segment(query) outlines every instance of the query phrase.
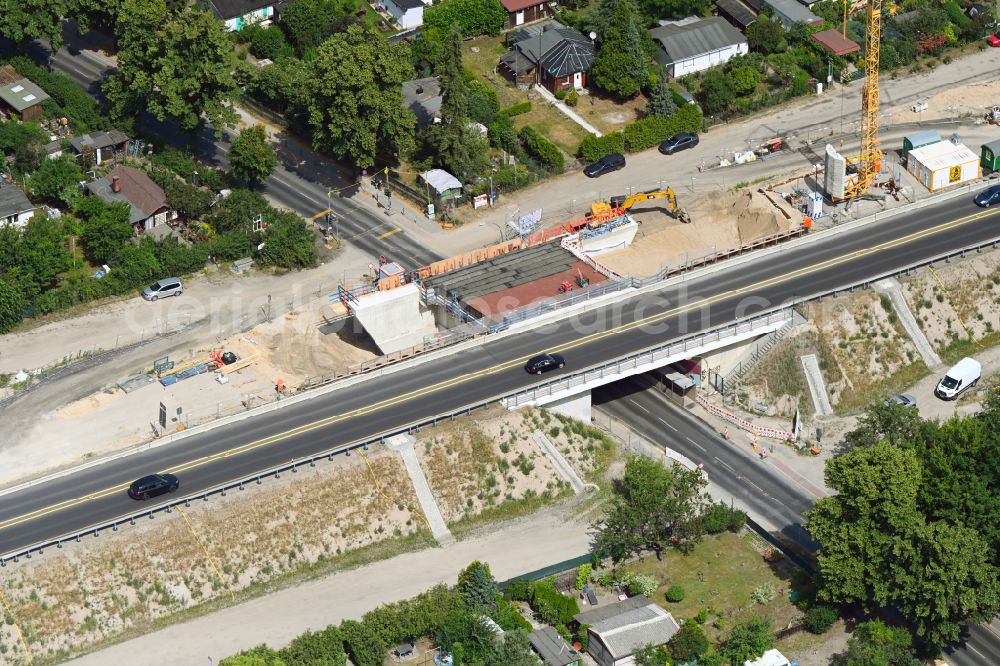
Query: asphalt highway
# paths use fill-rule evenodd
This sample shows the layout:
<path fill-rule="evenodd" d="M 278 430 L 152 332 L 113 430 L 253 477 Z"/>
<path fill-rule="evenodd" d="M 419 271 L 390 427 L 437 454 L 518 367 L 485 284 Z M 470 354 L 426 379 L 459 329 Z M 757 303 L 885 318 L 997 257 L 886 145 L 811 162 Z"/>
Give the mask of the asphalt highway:
<path fill-rule="evenodd" d="M 483 345 L 384 376 L 372 376 L 359 384 L 266 414 L 80 472 L 73 476 L 4 496 L 0 506 L 0 554 L 131 512 L 143 506 L 127 498 L 124 487 L 132 480 L 151 471 L 169 471 L 181 477 L 182 491 L 191 492 L 254 473 L 272 466 L 358 440 L 536 383 L 538 379 L 522 370 L 525 359 L 543 350 L 561 351 L 566 357 L 569 371 L 649 347 L 681 335 L 717 327 L 802 294 L 851 282 L 944 250 L 994 238 L 1000 210 L 980 210 L 962 198 L 789 252 L 756 260 L 747 258 L 739 267 L 628 300 L 539 329 L 487 340 Z"/>
<path fill-rule="evenodd" d="M 790 541 L 808 553 L 815 554 L 819 546 L 804 529 L 804 514 L 812 505 L 812 497 L 792 479 L 777 472 L 769 461 L 760 461 L 734 449 L 734 444 L 725 440 L 704 423 L 677 407 L 641 377 L 618 381 L 593 392 L 594 407 L 625 422 L 637 433 L 655 443 L 682 453 L 695 462 L 704 463 L 711 482 L 741 501 L 753 517 L 775 531 L 785 542 Z M 1000 662 L 1000 619 L 994 618 L 989 624 L 965 627 L 961 642 L 943 650 L 952 666 L 997 666 Z"/>

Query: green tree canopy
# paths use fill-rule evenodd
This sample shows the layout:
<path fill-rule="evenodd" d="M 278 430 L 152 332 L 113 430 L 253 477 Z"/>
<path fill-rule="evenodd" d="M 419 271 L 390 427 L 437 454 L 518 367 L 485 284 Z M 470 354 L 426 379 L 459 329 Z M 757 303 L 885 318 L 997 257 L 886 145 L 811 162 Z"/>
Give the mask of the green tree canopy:
<path fill-rule="evenodd" d="M 720 69 L 716 68 L 708 71 L 703 77 L 697 97 L 704 111 L 710 115 L 728 110 L 733 106 L 736 92 L 732 82 Z"/>
<path fill-rule="evenodd" d="M 27 189 L 29 193 L 50 203 L 58 206 L 70 204 L 79 195 L 79 182 L 84 179 L 84 174 L 73 158 L 64 155 L 56 159 L 49 159 L 43 160 L 39 167 L 27 182 Z"/>
<path fill-rule="evenodd" d="M 471 37 L 483 35 L 498 35 L 507 19 L 508 13 L 499 0 L 449 0 L 448 2 L 440 3 L 427 8 L 424 13 L 423 30 L 437 29 L 439 35 L 446 35 L 453 26 L 457 26 L 463 35 Z"/>
<path fill-rule="evenodd" d="M 281 9 L 281 26 L 287 33 L 300 55 L 305 54 L 310 49 L 316 48 L 332 34 L 331 24 L 335 20 L 351 15 L 358 10 L 359 0 L 294 0 Z"/>
<path fill-rule="evenodd" d="M 264 645 L 260 645 L 250 650 L 244 651 L 236 655 L 224 659 L 219 662 L 219 666 L 290 666 L 279 655 L 277 651 L 271 649 Z"/>
<path fill-rule="evenodd" d="M 213 207 L 212 213 L 208 217 L 206 221 L 219 233 L 238 231 L 248 234 L 251 232 L 254 218 L 264 214 L 270 210 L 270 206 L 263 196 L 255 192 L 247 190 L 235 190 Z"/>
<path fill-rule="evenodd" d="M 279 651 L 279 655 L 284 661 L 287 666 L 346 666 L 346 655 L 343 648 L 343 638 L 336 626 L 332 625 L 323 630 L 315 632 L 308 631 L 298 636 L 286 647 Z"/>
<path fill-rule="evenodd" d="M 27 304 L 25 300 L 21 289 L 8 279 L 0 279 L 0 333 L 5 333 L 9 331 L 21 321 L 23 312 Z"/>
<path fill-rule="evenodd" d="M 251 184 L 255 185 L 267 179 L 274 171 L 277 165 L 277 159 L 274 151 L 267 139 L 267 131 L 263 125 L 254 125 L 241 130 L 237 138 L 233 141 L 229 155 L 230 169 L 234 176 Z"/>
<path fill-rule="evenodd" d="M 272 211 L 264 215 L 267 227 L 264 237 L 264 246 L 260 251 L 260 258 L 264 263 L 281 267 L 298 269 L 312 267 L 316 262 L 316 238 L 314 232 L 307 227 L 303 219 L 292 211 Z"/>
<path fill-rule="evenodd" d="M 849 641 L 846 653 L 835 658 L 833 663 L 837 666 L 918 666 L 922 663 L 913 654 L 911 650 L 912 639 L 909 632 L 905 628 L 887 626 L 879 619 L 858 624 Z"/>
<path fill-rule="evenodd" d="M 603 29 L 596 57 L 591 73 L 594 83 L 608 92 L 623 97 L 631 97 L 638 93 L 647 80 L 649 70 L 647 53 L 643 49 L 640 21 L 636 7 L 632 0 L 613 0 L 613 9 Z"/>
<path fill-rule="evenodd" d="M 134 236 L 133 228 L 129 221 L 131 208 L 126 202 L 116 202 L 112 204 L 103 206 L 98 213 L 92 215 L 83 222 L 83 231 L 81 238 L 87 258 L 93 264 L 98 265 L 115 259 Z"/>
<path fill-rule="evenodd" d="M 786 34 L 779 21 L 762 14 L 747 28 L 746 32 L 749 49 L 767 55 L 784 51 L 787 46 Z"/>
<path fill-rule="evenodd" d="M 667 79 L 665 68 L 658 68 L 657 81 L 651 92 L 646 109 L 646 115 L 650 117 L 668 118 L 678 111 L 678 107 L 673 98 Z"/>
<path fill-rule="evenodd" d="M 709 646 L 708 640 L 701 626 L 696 622 L 688 620 L 670 640 L 667 646 L 675 662 L 681 664 L 695 661 L 708 650 Z"/>
<path fill-rule="evenodd" d="M 758 659 L 768 650 L 773 648 L 776 642 L 775 634 L 771 631 L 769 620 L 762 618 L 757 618 L 735 625 L 723 644 L 722 654 L 728 659 L 731 664 L 742 664 L 746 661 L 752 661 Z"/>
<path fill-rule="evenodd" d="M 492 616 L 497 611 L 497 599 L 498 589 L 496 581 L 492 575 L 488 564 L 480 561 L 473 561 L 458 575 L 457 589 L 462 598 L 465 605 L 469 610 L 477 610 Z"/>
<path fill-rule="evenodd" d="M 635 654 L 635 663 L 639 666 L 670 666 L 672 662 L 671 659 L 671 654 L 665 645 L 655 646 L 651 644 L 647 644 L 639 649 Z"/>
<path fill-rule="evenodd" d="M 412 148 L 415 120 L 412 113 L 403 107 L 401 84 L 412 75 L 407 45 L 399 42 L 389 43 L 372 27 L 352 24 L 348 29 L 324 42 L 318 51 L 309 85 L 309 120 L 314 132 L 314 145 L 339 158 L 351 160 L 360 168 L 371 168 L 380 157 L 390 159 Z"/>
<path fill-rule="evenodd" d="M 641 8 L 645 16 L 654 21 L 664 19 L 680 19 L 690 16 L 703 16 L 710 13 L 711 5 L 708 0 L 641 0 Z"/>
<path fill-rule="evenodd" d="M 669 546 L 689 548 L 701 537 L 701 514 L 710 502 L 702 494 L 703 482 L 700 474 L 675 465 L 665 466 L 659 461 L 633 455 L 626 463 L 624 477 L 618 484 L 602 520 L 595 524 L 597 533 L 595 543 L 597 552 L 609 554 L 616 561 L 651 550 L 660 557 Z"/>
<path fill-rule="evenodd" d="M 192 133 L 201 127 L 206 118 L 220 133 L 222 127 L 234 125 L 237 117 L 230 104 L 237 91 L 231 64 L 232 43 L 222 23 L 207 12 L 192 8 L 188 8 L 171 20 L 161 23 L 147 23 L 144 30 L 123 30 L 117 68 L 103 88 L 113 115 L 122 118 L 134 117 L 144 110 L 150 111 L 158 120 L 175 119 L 183 130 Z"/>
<path fill-rule="evenodd" d="M 62 47 L 62 19 L 68 15 L 71 4 L 69 0 L 0 0 L 0 34 L 20 47 L 35 39 L 48 39 L 54 52 Z"/>

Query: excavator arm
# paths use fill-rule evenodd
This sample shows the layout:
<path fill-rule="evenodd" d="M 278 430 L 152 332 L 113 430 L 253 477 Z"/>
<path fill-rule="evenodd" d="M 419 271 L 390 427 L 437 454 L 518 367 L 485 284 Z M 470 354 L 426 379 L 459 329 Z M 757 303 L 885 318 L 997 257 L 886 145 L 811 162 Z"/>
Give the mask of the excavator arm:
<path fill-rule="evenodd" d="M 613 200 L 609 203 L 603 202 L 593 202 L 591 208 L 592 216 L 606 216 L 614 212 L 625 213 L 636 203 L 660 199 L 667 199 L 672 213 L 683 221 L 687 221 L 685 212 L 678 207 L 675 192 L 669 187 L 662 190 L 633 194 L 622 200 Z"/>

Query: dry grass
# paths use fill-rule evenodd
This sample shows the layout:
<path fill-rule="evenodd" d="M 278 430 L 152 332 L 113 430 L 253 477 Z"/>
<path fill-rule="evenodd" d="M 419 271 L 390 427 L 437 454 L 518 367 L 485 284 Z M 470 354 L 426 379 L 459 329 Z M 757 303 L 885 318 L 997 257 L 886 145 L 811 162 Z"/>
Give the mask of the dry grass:
<path fill-rule="evenodd" d="M 640 118 L 647 104 L 646 96 L 640 94 L 628 100 L 622 100 L 600 93 L 592 88 L 589 95 L 581 96 L 575 111 L 604 134 L 622 130 L 628 124 Z"/>

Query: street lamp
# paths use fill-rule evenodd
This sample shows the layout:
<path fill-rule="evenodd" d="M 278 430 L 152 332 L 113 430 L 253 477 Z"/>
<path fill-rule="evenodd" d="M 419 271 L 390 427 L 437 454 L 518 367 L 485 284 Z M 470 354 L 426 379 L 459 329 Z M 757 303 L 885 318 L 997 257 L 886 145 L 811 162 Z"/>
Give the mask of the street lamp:
<path fill-rule="evenodd" d="M 327 211 L 328 216 L 332 215 L 336 223 L 336 236 L 338 243 L 340 242 L 339 223 L 339 216 L 333 214 L 331 204 L 331 194 L 333 191 L 333 189 L 328 189 L 326 193 L 328 206 Z"/>

